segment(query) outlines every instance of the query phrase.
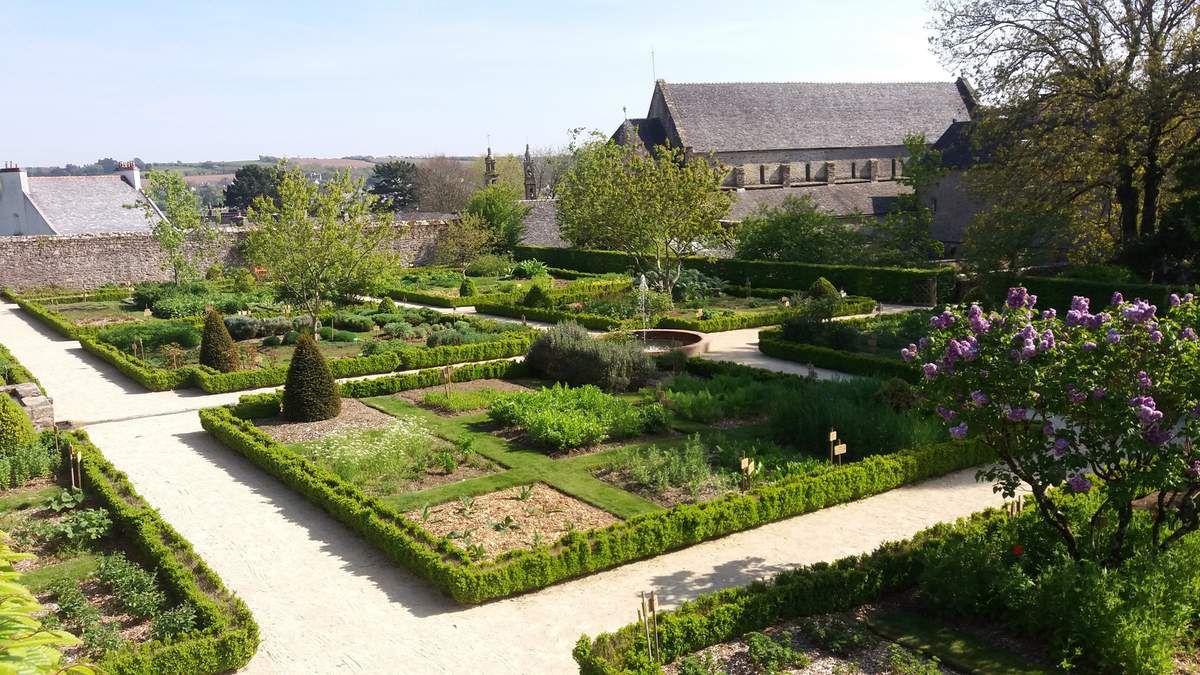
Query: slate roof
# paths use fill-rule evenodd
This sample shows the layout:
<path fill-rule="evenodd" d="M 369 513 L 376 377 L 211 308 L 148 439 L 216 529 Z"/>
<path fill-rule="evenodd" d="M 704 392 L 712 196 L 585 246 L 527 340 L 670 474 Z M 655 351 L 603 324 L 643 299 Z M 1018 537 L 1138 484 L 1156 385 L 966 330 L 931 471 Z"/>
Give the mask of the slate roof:
<path fill-rule="evenodd" d="M 150 232 L 150 227 L 141 208 L 123 208 L 145 199 L 118 175 L 93 176 L 29 177 L 29 196 L 56 234 L 64 235 L 127 232 Z"/>
<path fill-rule="evenodd" d="M 611 138 L 618 144 L 625 144 L 633 129 L 636 129 L 640 144 L 646 148 L 652 148 L 666 144 L 667 140 L 666 130 L 658 118 L 640 118 L 625 120 Z"/>
<path fill-rule="evenodd" d="M 861 83 L 670 83 L 659 80 L 658 85 L 683 144 L 698 152 L 879 146 L 899 145 L 907 133 L 924 133 L 929 140 L 937 139 L 954 121 L 970 120 L 967 97 L 957 82 Z"/>
<path fill-rule="evenodd" d="M 522 203 L 532 208 L 523 221 L 526 227 L 526 231 L 521 243 L 528 245 L 556 247 L 564 247 L 568 244 L 560 235 L 556 218 L 557 210 L 555 199 L 541 199 L 539 200 L 522 200 Z"/>
<path fill-rule="evenodd" d="M 789 197 L 811 196 L 821 209 L 839 216 L 849 216 L 860 214 L 870 216 L 882 216 L 890 211 L 899 195 L 908 193 L 911 189 L 896 181 L 872 181 L 868 182 L 823 184 L 806 186 L 754 189 L 735 192 L 735 200 L 725 221 L 739 222 L 762 207 L 772 208 L 780 206 Z"/>

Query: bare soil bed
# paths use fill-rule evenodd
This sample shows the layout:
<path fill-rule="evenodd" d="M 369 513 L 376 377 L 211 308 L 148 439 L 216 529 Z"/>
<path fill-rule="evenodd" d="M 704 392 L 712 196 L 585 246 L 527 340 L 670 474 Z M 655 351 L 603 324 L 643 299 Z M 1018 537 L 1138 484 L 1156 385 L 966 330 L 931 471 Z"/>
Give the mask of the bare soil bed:
<path fill-rule="evenodd" d="M 422 521 L 422 511 L 412 511 L 404 514 L 437 536 L 455 535 L 454 540 L 462 546 L 480 545 L 489 557 L 512 549 L 525 548 L 538 544 L 552 544 L 571 530 L 585 531 L 606 526 L 619 521 L 616 516 L 562 493 L 543 483 L 535 483 L 528 497 L 521 500 L 522 486 L 429 507 L 428 519 Z"/>
<path fill-rule="evenodd" d="M 601 468 L 593 474 L 598 479 L 632 493 L 636 494 L 665 508 L 669 508 L 683 504 L 693 504 L 709 501 L 726 495 L 733 491 L 725 487 L 711 484 L 705 484 L 695 493 L 687 487 L 670 487 L 660 491 L 650 489 L 632 480 L 626 471 L 612 468 Z"/>
<path fill-rule="evenodd" d="M 308 441 L 332 435 L 342 431 L 381 428 L 396 423 L 396 418 L 366 405 L 355 399 L 343 398 L 339 415 L 332 419 L 313 422 L 291 422 L 278 417 L 254 421 L 256 425 L 275 440 L 282 443 L 294 443 Z"/>

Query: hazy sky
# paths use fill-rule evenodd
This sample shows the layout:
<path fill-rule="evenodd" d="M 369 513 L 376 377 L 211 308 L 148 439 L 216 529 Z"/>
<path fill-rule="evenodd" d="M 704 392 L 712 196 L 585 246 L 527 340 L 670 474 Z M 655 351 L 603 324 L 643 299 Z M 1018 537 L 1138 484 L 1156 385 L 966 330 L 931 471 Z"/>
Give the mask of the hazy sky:
<path fill-rule="evenodd" d="M 918 81 L 951 79 L 927 50 L 925 0 L 790 1 L 588 2 L 557 0 L 530 2 L 432 2 L 160 0 L 156 1 L 0 0 L 0 93 L 0 159 L 28 165 L 87 163 L 106 156 L 164 162 L 254 158 L 259 155 L 300 156 L 478 154 L 490 139 L 495 152 L 520 152 L 527 141 L 535 147 L 565 144 L 572 126 L 614 130 L 626 105 L 631 117 L 644 115 L 652 91 L 651 48 L 655 52 L 657 77 L 671 81 Z"/>

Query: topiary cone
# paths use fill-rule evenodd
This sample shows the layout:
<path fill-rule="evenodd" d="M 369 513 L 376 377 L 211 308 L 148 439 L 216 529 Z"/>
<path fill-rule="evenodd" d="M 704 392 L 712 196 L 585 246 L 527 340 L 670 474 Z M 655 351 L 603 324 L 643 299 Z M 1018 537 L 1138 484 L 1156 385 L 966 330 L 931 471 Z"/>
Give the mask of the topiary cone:
<path fill-rule="evenodd" d="M 330 371 L 311 334 L 303 333 L 298 340 L 289 367 L 282 400 L 282 414 L 285 419 L 293 421 L 316 421 L 334 418 L 340 413 L 340 391 Z"/>
<path fill-rule="evenodd" d="M 201 365 L 209 366 L 221 372 L 231 372 L 239 369 L 239 361 L 235 344 L 221 315 L 211 308 L 206 314 L 199 358 Z"/>
<path fill-rule="evenodd" d="M 7 457 L 19 447 L 31 441 L 35 436 L 35 431 L 31 421 L 19 404 L 8 393 L 0 393 L 0 456 Z"/>

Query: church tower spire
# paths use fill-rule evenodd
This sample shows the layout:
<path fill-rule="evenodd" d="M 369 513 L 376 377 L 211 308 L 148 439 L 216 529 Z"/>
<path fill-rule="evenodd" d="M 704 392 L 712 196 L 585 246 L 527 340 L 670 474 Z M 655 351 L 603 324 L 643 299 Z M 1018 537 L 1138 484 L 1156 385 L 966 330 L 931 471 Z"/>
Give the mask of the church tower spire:
<path fill-rule="evenodd" d="M 525 200 L 533 200 L 537 199 L 537 186 L 534 174 L 534 168 L 530 153 L 529 145 L 527 143 L 523 160 Z"/>
<path fill-rule="evenodd" d="M 489 144 L 484 160 L 485 166 L 485 171 L 484 176 L 485 186 L 489 186 L 494 184 L 498 181 L 499 177 L 496 171 L 496 165 L 495 160 L 492 155 L 491 149 Z"/>

